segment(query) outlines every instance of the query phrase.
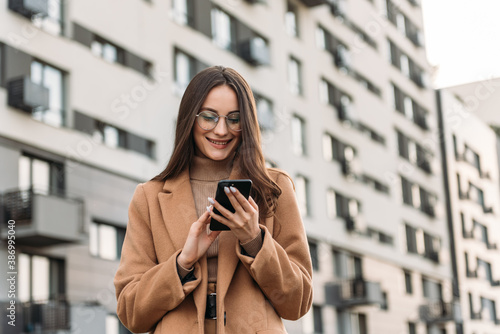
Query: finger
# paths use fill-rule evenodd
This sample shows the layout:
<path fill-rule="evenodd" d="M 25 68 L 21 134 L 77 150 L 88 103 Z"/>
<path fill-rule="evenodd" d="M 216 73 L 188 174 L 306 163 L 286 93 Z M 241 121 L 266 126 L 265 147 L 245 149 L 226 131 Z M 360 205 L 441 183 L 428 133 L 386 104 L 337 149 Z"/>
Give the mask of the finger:
<path fill-rule="evenodd" d="M 235 193 L 231 191 L 229 187 L 224 187 L 224 192 L 225 190 L 226 195 L 231 203 L 233 207 L 237 213 L 243 213 L 245 210 L 242 206 L 238 199 L 236 198 Z M 232 188 L 237 191 L 237 189 L 233 187 Z"/>
<path fill-rule="evenodd" d="M 222 216 L 217 214 L 212 211 L 211 213 L 210 211 L 210 216 L 214 219 L 223 224 L 228 226 L 230 228 L 235 225 L 231 222 L 231 221 Z"/>
<path fill-rule="evenodd" d="M 258 211 L 259 209 L 258 205 L 257 204 L 251 196 L 249 198 L 249 202 L 254 209 Z"/>
<path fill-rule="evenodd" d="M 231 218 L 234 214 L 230 211 L 224 207 L 218 202 L 214 199 L 209 197 L 209 202 L 212 203 L 213 207 L 213 208 L 217 209 L 222 216 L 229 218 Z M 212 209 L 210 215 L 212 216 L 213 211 Z"/>
<path fill-rule="evenodd" d="M 211 241 L 212 243 L 215 240 L 222 231 L 212 231 L 207 235 L 208 237 Z"/>
<path fill-rule="evenodd" d="M 230 187 L 229 186 L 230 192 L 238 202 L 238 203 L 242 208 L 244 211 L 248 212 L 252 212 L 253 210 L 253 208 L 248 201 L 241 193 L 236 187 Z"/>
<path fill-rule="evenodd" d="M 207 207 L 207 209 L 198 219 L 199 222 L 205 223 L 208 218 L 209 218 L 209 214 L 208 209 L 210 207 Z"/>

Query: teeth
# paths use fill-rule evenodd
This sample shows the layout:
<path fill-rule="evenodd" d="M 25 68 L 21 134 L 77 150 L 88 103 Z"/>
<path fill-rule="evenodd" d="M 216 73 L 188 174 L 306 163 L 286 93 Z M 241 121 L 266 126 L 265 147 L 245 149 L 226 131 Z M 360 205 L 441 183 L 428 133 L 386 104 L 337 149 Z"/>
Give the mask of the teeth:
<path fill-rule="evenodd" d="M 209 141 L 215 144 L 220 145 L 225 145 L 230 141 L 226 141 L 222 142 L 216 141 L 209 139 L 208 139 Z"/>

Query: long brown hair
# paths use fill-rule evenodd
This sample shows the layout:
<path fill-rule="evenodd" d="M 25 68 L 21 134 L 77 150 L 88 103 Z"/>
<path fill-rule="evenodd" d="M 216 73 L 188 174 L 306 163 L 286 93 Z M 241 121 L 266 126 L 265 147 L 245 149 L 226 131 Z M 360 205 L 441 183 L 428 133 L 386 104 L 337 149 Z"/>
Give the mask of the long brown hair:
<path fill-rule="evenodd" d="M 263 217 L 273 215 L 277 200 L 281 193 L 281 189 L 270 177 L 266 169 L 264 156 L 261 147 L 261 136 L 258 121 L 254 96 L 246 80 L 235 70 L 221 66 L 214 66 L 203 70 L 193 77 L 186 89 L 181 101 L 177 120 L 174 147 L 172 155 L 165 169 L 151 180 L 164 181 L 169 178 L 174 178 L 188 168 L 194 155 L 195 145 L 192 131 L 196 116 L 203 104 L 209 92 L 215 87 L 222 85 L 226 85 L 233 89 L 237 95 L 242 129 L 241 143 L 237 151 L 234 168 L 238 168 L 242 175 L 251 179 L 253 183 L 251 195 L 255 200 Z"/>

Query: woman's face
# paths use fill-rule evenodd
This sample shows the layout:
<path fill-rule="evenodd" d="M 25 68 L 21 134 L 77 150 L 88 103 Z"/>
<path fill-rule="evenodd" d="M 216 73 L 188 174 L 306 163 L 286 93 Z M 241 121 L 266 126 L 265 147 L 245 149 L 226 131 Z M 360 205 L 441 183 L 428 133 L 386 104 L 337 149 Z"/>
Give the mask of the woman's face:
<path fill-rule="evenodd" d="M 193 126 L 193 133 L 195 145 L 195 155 L 204 156 L 210 159 L 219 161 L 227 158 L 233 154 L 241 142 L 241 131 L 234 131 L 228 128 L 225 117 L 220 117 L 216 127 L 210 130 L 205 130 L 199 126 L 197 119 Z M 239 108 L 237 96 L 233 89 L 226 85 L 222 85 L 213 88 L 208 94 L 199 112 L 207 111 L 211 111 L 220 116 L 227 116 L 235 112 L 239 112 Z"/>

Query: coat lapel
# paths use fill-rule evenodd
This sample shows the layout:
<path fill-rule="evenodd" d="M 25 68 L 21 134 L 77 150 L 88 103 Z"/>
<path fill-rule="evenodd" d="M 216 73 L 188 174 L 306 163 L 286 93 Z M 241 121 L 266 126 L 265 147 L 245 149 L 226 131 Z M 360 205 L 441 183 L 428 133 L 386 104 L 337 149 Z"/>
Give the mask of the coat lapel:
<path fill-rule="evenodd" d="M 166 228 L 176 250 L 181 249 L 184 245 L 192 223 L 198 219 L 191 187 L 188 168 L 180 175 L 174 179 L 165 181 L 163 191 L 157 195 L 160 204 L 162 215 Z M 201 331 L 204 319 L 206 303 L 207 285 L 207 260 L 205 255 L 199 261 L 201 268 L 202 276 L 202 280 L 198 288 L 193 292 L 193 296 L 196 308 Z"/>
<path fill-rule="evenodd" d="M 191 224 L 198 219 L 196 212 L 189 176 L 189 170 L 187 169 L 175 179 L 165 181 L 162 192 L 158 194 L 158 198 L 160 205 L 163 219 L 170 237 L 174 245 L 175 249 L 180 249 L 184 246 Z"/>

